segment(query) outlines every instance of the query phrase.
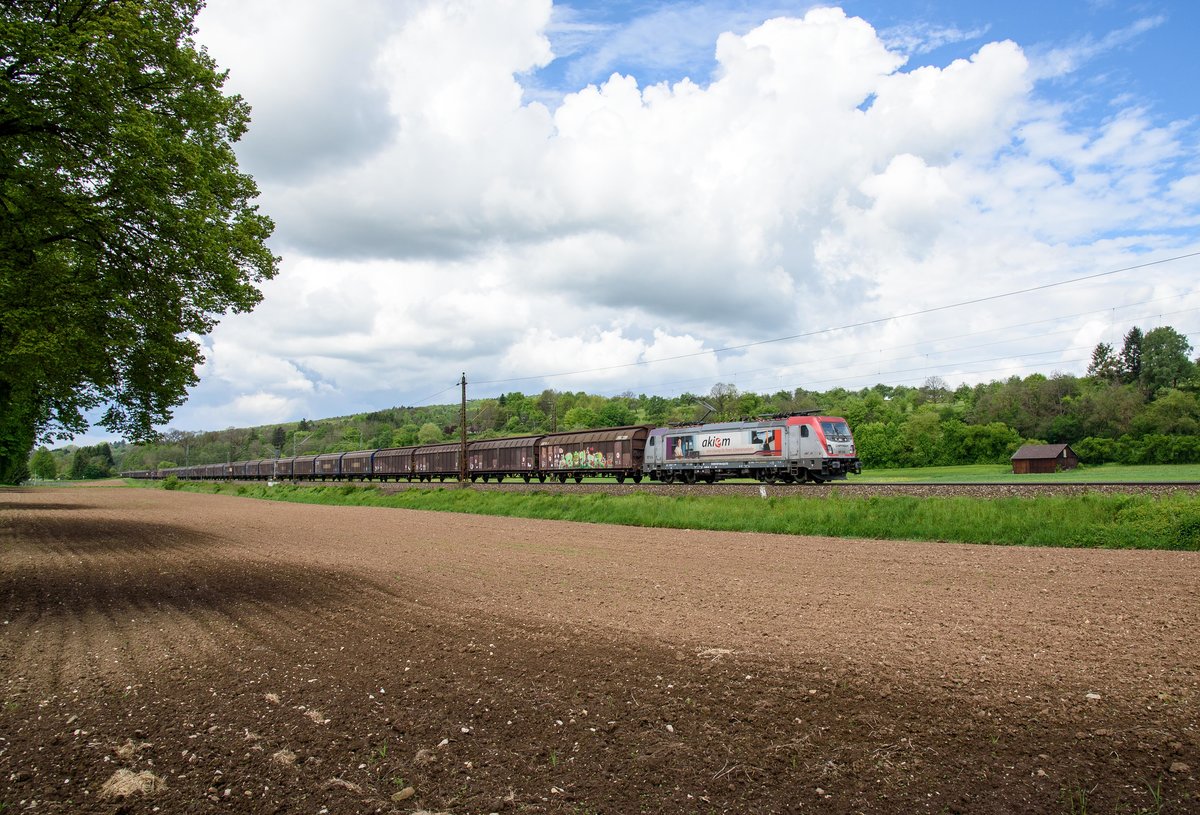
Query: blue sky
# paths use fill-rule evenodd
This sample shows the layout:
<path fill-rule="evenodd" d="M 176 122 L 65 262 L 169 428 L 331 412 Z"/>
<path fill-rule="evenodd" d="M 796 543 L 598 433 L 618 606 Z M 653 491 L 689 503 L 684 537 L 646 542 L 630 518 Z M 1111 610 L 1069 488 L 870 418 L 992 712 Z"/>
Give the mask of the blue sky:
<path fill-rule="evenodd" d="M 918 383 L 935 374 L 953 385 L 1055 371 L 1082 374 L 1095 342 L 1118 340 L 1130 326 L 1174 325 L 1200 347 L 1200 261 L 1184 259 L 1046 289 L 1046 285 L 1200 252 L 1200 109 L 1195 88 L 1200 14 L 1193 3 L 1045 3 L 849 2 L 837 8 L 797 3 L 551 3 L 546 0 L 366 0 L 335 9 L 322 0 L 210 0 L 197 34 L 254 109 L 250 131 L 237 148 L 241 166 L 260 183 L 262 207 L 278 224 L 271 247 L 284 259 L 258 310 L 226 318 L 202 343 L 207 362 L 172 426 L 193 430 L 293 421 L 441 400 L 464 370 L 479 398 L 517 389 L 704 393 L 719 382 L 754 391 Z M 941 310 L 944 305 L 1025 289 L 1026 294 Z"/>
<path fill-rule="evenodd" d="M 1077 51 L 1086 66 L 1042 88 L 1047 95 L 1068 100 L 1083 116 L 1103 116 L 1111 106 L 1112 90 L 1117 87 L 1166 118 L 1192 118 L 1199 109 L 1195 76 L 1200 75 L 1200 54 L 1195 38 L 1200 28 L 1200 4 L 1187 2 L 1037 2 L 1018 0 L 1000 3 L 958 2 L 876 2 L 841 2 L 847 13 L 867 19 L 886 39 L 900 45 L 911 37 L 926 41 L 918 50 L 909 52 L 908 68 L 944 64 L 969 56 L 984 42 L 1011 38 L 1033 56 L 1062 51 Z M 602 82 L 614 71 L 636 75 L 641 83 L 674 82 L 687 75 L 700 82 L 711 75 L 715 65 L 713 43 L 720 32 L 744 33 L 772 16 L 803 15 L 814 3 L 676 2 L 575 2 L 557 5 L 550 39 L 560 57 L 534 76 L 548 88 L 575 90 L 581 82 Z"/>

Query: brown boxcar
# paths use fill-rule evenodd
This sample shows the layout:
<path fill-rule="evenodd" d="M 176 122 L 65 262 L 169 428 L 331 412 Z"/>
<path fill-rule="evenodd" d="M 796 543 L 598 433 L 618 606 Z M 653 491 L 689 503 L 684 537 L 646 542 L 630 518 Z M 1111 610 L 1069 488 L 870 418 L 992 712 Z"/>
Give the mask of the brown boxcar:
<path fill-rule="evenodd" d="M 322 479 L 331 478 L 337 478 L 342 475 L 341 464 L 343 453 L 326 453 L 315 456 L 314 465 L 314 475 Z"/>
<path fill-rule="evenodd" d="M 243 462 L 237 477 L 244 480 L 254 480 L 257 476 L 258 460 L 248 460 Z"/>
<path fill-rule="evenodd" d="M 278 479 L 291 479 L 293 476 L 293 469 L 294 457 L 276 459 L 274 463 L 274 477 Z"/>
<path fill-rule="evenodd" d="M 569 476 L 578 482 L 585 476 L 614 475 L 620 483 L 630 476 L 636 482 L 641 482 L 646 440 L 651 426 L 628 426 L 561 433 L 544 436 L 538 442 L 540 471 L 564 483 Z"/>
<path fill-rule="evenodd" d="M 427 481 L 437 478 L 443 481 L 448 477 L 457 478 L 459 474 L 459 465 L 461 453 L 461 444 L 451 443 L 419 447 L 414 450 L 412 456 L 414 473 L 420 480 Z"/>
<path fill-rule="evenodd" d="M 412 479 L 413 453 L 416 447 L 403 447 L 401 448 L 388 448 L 375 451 L 372 461 L 370 476 L 385 481 L 390 478 L 398 479 L 403 478 Z"/>
<path fill-rule="evenodd" d="M 296 479 L 312 479 L 315 475 L 315 465 L 316 455 L 297 456 L 293 462 L 292 477 Z"/>
<path fill-rule="evenodd" d="M 276 459 L 260 459 L 257 464 L 257 479 L 264 480 L 273 479 L 275 472 L 275 465 Z"/>
<path fill-rule="evenodd" d="M 472 442 L 468 449 L 468 458 L 470 477 L 472 481 L 481 478 L 486 482 L 490 477 L 500 481 L 505 477 L 521 477 L 528 483 L 538 472 L 538 452 L 537 443 L 541 436 L 526 436 L 522 437 L 491 439 Z"/>
<path fill-rule="evenodd" d="M 342 458 L 341 467 L 342 476 L 350 478 L 368 478 L 371 474 L 371 465 L 375 450 L 357 451 L 345 453 Z"/>

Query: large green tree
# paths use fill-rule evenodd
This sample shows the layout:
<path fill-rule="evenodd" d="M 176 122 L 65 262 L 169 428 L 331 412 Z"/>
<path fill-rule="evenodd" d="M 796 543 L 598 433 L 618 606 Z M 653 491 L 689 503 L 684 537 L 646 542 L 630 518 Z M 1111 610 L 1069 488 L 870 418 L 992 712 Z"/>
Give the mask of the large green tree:
<path fill-rule="evenodd" d="M 1103 381 L 1119 381 L 1122 377 L 1122 358 L 1115 354 L 1111 344 L 1100 342 L 1093 351 L 1090 363 L 1087 370 L 1087 375 Z"/>
<path fill-rule="evenodd" d="M 91 479 L 109 477 L 112 473 L 115 463 L 111 448 L 106 442 L 95 446 L 77 448 L 72 458 L 70 470 L 70 477 L 74 479 Z"/>
<path fill-rule="evenodd" d="M 85 414 L 103 408 L 99 424 L 135 439 L 147 439 L 184 398 L 202 358 L 196 336 L 211 330 L 218 315 L 251 309 L 262 297 L 256 285 L 275 274 L 277 262 L 264 243 L 274 226 L 252 203 L 258 192 L 252 179 L 239 171 L 232 147 L 248 126 L 249 108 L 240 97 L 222 93 L 225 75 L 193 40 L 193 22 L 202 0 L 3 0 L 0 4 L 0 482 L 12 480 L 37 439 L 69 436 L 89 426 Z"/>
<path fill-rule="evenodd" d="M 1193 366 L 1188 356 L 1192 349 L 1185 336 L 1169 326 L 1163 326 L 1147 332 L 1142 340 L 1140 378 L 1142 384 L 1150 394 L 1160 388 L 1174 388 L 1190 376 Z"/>
<path fill-rule="evenodd" d="M 1125 334 L 1121 355 L 1121 363 L 1123 380 L 1128 383 L 1135 383 L 1139 381 L 1142 361 L 1142 347 L 1143 333 L 1139 327 L 1135 326 Z"/>
<path fill-rule="evenodd" d="M 444 440 L 443 431 L 435 424 L 430 422 L 421 426 L 417 434 L 417 439 L 420 444 L 430 444 L 442 441 Z"/>
<path fill-rule="evenodd" d="M 34 477 L 44 480 L 52 480 L 56 478 L 57 474 L 57 466 L 53 456 L 48 449 L 43 446 L 38 448 L 34 453 L 29 464 L 29 469 Z"/>

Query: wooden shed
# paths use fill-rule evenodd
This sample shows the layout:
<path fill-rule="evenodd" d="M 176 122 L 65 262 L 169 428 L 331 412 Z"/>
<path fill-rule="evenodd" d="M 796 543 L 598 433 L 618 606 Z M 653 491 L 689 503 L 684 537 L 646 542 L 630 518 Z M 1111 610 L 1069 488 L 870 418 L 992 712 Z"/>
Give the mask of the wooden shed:
<path fill-rule="evenodd" d="M 1049 473 L 1076 468 L 1079 463 L 1078 457 L 1067 444 L 1050 444 L 1046 445 L 1024 445 L 1011 456 L 1013 474 Z"/>

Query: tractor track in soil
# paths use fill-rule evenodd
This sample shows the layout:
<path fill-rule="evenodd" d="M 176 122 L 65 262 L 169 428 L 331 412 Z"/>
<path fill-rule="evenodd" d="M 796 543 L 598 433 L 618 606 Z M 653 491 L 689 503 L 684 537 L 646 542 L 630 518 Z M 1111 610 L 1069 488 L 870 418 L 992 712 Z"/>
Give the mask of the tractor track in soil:
<path fill-rule="evenodd" d="M 1087 812 L 1200 812 L 1200 635 L 1200 554 L 1183 552 L 1063 550 L 660 530 L 387 509 L 311 506 L 178 492 L 104 487 L 0 490 L 0 801 L 8 812 L 373 812 L 530 813 L 1073 812 L 1084 795 Z M 120 770 L 153 774 L 165 787 L 104 798 L 104 785 Z"/>

